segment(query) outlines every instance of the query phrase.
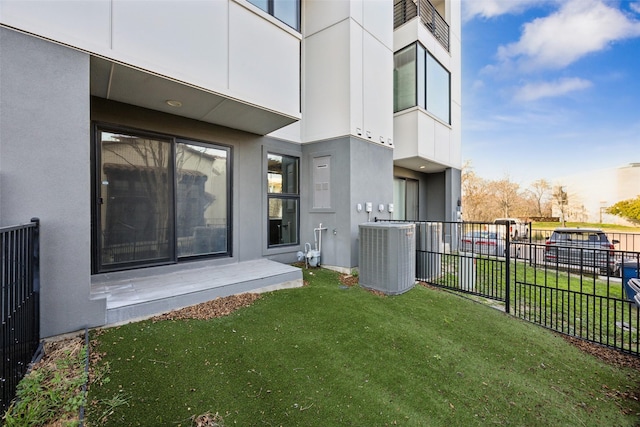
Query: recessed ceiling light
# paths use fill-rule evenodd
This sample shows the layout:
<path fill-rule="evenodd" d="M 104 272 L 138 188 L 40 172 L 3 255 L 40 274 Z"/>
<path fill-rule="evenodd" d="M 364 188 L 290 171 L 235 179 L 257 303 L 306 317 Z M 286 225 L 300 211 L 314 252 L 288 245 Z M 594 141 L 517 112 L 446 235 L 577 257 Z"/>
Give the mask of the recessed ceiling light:
<path fill-rule="evenodd" d="M 424 165 L 419 166 L 420 169 L 424 169 L 427 167 Z"/>
<path fill-rule="evenodd" d="M 166 100 L 166 104 L 172 107 L 180 107 L 182 106 L 182 102 L 177 100 Z"/>

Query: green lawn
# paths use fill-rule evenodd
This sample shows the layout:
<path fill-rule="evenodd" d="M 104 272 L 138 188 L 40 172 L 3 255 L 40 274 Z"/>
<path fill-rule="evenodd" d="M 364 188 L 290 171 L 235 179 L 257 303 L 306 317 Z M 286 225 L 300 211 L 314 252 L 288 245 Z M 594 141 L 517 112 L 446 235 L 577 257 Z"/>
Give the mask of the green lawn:
<path fill-rule="evenodd" d="M 531 266 L 525 260 L 512 261 L 510 266 L 511 278 L 510 298 L 511 314 L 546 326 L 553 329 L 633 352 L 637 352 L 640 326 L 637 309 L 633 303 L 628 303 L 620 280 L 592 274 L 580 275 L 577 271 L 555 269 L 542 266 Z M 475 265 L 475 280 L 473 290 L 487 298 L 493 296 L 494 300 L 488 303 L 504 306 L 504 302 L 497 304 L 497 300 L 504 301 L 506 297 L 506 285 L 505 281 L 506 265 L 503 259 L 479 257 L 474 259 Z M 448 286 L 455 290 L 458 286 L 464 289 L 464 284 L 459 282 L 458 257 L 448 255 L 442 269 L 450 271 L 448 275 L 436 281 L 443 286 Z M 621 323 L 628 324 L 629 328 L 620 328 Z"/>
<path fill-rule="evenodd" d="M 320 269 L 304 271 L 308 286 L 266 294 L 254 305 L 218 319 L 134 323 L 92 334 L 95 342 L 92 352 L 104 353 L 101 363 L 102 380 L 90 385 L 88 411 L 89 425 L 96 425 L 103 414 L 110 414 L 105 425 L 124 426 L 190 425 L 194 417 L 208 412 L 221 415 L 225 425 L 258 426 L 382 426 L 386 425 L 435 426 L 504 424 L 529 426 L 538 425 L 636 425 L 640 411 L 639 401 L 622 397 L 639 391 L 640 372 L 604 365 L 548 331 L 450 293 L 419 286 L 400 296 L 380 297 L 361 288 L 341 286 L 337 273 Z"/>

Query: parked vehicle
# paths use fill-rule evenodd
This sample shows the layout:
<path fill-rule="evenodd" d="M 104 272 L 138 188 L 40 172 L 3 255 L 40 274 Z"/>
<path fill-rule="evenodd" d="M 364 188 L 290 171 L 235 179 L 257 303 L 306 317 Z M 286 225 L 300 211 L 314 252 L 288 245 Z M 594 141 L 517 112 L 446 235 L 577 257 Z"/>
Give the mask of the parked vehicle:
<path fill-rule="evenodd" d="M 499 237 L 498 233 L 489 231 L 474 231 L 463 235 L 461 242 L 460 251 L 473 253 L 477 255 L 481 255 L 504 256 L 505 252 L 505 242 L 503 238 Z"/>
<path fill-rule="evenodd" d="M 509 225 L 509 231 L 510 239 L 514 240 L 523 239 L 527 239 L 529 235 L 529 228 L 528 224 L 516 218 L 498 218 L 494 220 L 494 224 L 500 226 Z"/>
<path fill-rule="evenodd" d="M 600 229 L 580 228 L 556 228 L 545 244 L 545 260 L 550 263 L 577 266 L 583 266 L 597 268 L 602 272 L 617 276 L 619 269 L 619 263 L 615 251 L 615 245 L 620 242 L 617 240 L 610 241 L 604 232 Z"/>

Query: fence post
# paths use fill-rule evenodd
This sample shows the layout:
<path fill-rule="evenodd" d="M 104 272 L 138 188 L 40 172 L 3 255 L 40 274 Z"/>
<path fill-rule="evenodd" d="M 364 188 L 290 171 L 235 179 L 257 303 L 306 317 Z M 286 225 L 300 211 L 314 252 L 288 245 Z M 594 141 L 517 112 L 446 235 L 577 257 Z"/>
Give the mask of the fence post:
<path fill-rule="evenodd" d="M 2 357 L 0 361 L 0 412 L 4 413 L 8 406 L 8 400 L 13 397 L 11 383 L 9 373 L 9 362 L 4 353 L 9 351 L 9 322 L 7 318 L 8 314 L 8 303 L 6 303 L 9 297 L 9 286 L 4 286 L 7 279 L 9 260 L 4 254 L 9 252 L 9 246 L 4 233 L 0 233 L 0 313 L 2 316 L 0 319 L 0 349 L 2 349 Z"/>
<path fill-rule="evenodd" d="M 31 218 L 31 222 L 35 224 L 33 231 L 32 261 L 33 286 L 34 306 L 34 319 L 33 342 L 38 342 L 40 338 L 40 266 L 39 259 L 40 261 L 39 242 L 39 230 L 40 218 L 35 217 Z"/>
<path fill-rule="evenodd" d="M 505 221 L 504 228 L 505 226 L 505 245 L 506 249 L 505 260 L 506 261 L 505 266 L 505 311 L 508 315 L 510 312 L 510 287 L 511 277 L 510 270 L 511 272 L 510 263 L 511 246 L 510 237 L 510 226 L 508 221 Z"/>

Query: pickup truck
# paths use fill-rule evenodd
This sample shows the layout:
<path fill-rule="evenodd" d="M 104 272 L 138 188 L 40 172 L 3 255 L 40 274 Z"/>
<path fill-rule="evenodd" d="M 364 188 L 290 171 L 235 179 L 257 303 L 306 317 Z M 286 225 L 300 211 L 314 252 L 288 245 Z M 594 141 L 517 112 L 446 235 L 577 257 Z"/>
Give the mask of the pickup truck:
<path fill-rule="evenodd" d="M 509 227 L 509 231 L 510 239 L 514 240 L 523 239 L 527 239 L 529 235 L 529 229 L 528 224 L 516 218 L 496 218 L 493 223 L 495 225 L 503 226 L 508 223 Z M 501 226 L 496 228 L 502 228 Z"/>

